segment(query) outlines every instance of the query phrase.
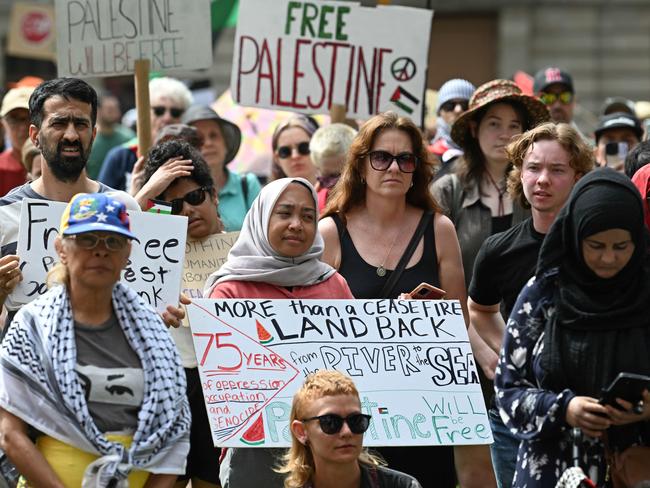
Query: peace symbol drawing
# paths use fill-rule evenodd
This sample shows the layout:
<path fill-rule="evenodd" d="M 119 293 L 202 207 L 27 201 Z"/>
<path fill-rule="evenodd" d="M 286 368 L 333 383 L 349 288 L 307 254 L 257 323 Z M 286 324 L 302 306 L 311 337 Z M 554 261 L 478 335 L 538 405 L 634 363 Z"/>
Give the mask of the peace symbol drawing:
<path fill-rule="evenodd" d="M 405 57 L 400 57 L 394 60 L 391 65 L 391 73 L 397 81 L 408 81 L 414 77 L 417 71 L 415 62 L 411 58 L 404 56 Z"/>

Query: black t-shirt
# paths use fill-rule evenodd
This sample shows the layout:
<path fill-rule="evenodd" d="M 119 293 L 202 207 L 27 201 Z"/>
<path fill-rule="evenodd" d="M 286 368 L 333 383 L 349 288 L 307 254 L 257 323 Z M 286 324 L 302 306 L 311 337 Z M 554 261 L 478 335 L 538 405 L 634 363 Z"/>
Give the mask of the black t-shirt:
<path fill-rule="evenodd" d="M 532 217 L 503 232 L 493 235 L 486 239 L 480 249 L 475 261 L 473 273 L 468 293 L 471 299 L 475 302 L 482 305 L 492 305 L 501 303 L 501 311 L 505 321 L 508 318 L 520 291 L 528 280 L 534 275 L 539 251 L 545 236 L 534 229 Z"/>

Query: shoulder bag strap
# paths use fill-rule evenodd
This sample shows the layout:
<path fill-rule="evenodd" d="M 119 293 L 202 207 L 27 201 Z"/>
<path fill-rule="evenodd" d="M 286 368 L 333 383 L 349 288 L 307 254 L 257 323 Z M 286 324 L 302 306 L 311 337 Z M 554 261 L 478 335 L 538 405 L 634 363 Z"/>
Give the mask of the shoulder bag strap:
<path fill-rule="evenodd" d="M 240 179 L 243 196 L 244 198 L 245 206 L 248 207 L 248 180 L 247 182 L 248 174 L 244 173 L 240 175 Z"/>
<path fill-rule="evenodd" d="M 401 276 L 425 231 L 426 227 L 430 224 L 433 214 L 433 210 L 426 210 L 423 214 L 414 234 L 399 262 L 395 270 L 391 274 L 382 289 L 378 298 L 389 298 L 397 282 Z"/>

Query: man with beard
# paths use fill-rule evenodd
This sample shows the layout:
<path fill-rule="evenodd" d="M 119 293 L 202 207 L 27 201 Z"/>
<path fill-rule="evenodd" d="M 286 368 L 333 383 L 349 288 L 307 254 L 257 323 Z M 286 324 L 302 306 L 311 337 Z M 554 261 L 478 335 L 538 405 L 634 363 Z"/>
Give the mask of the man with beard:
<path fill-rule="evenodd" d="M 97 95 L 94 89 L 84 81 L 73 78 L 59 78 L 44 82 L 35 89 L 29 100 L 29 136 L 33 144 L 41 151 L 43 158 L 42 173 L 39 178 L 16 188 L 0 199 L 0 306 L 4 305 L 7 297 L 22 279 L 19 263 L 19 258 L 16 253 L 22 199 L 27 198 L 67 202 L 77 193 L 89 193 L 113 191 L 110 187 L 88 178 L 85 168 L 96 131 Z M 126 203 L 128 208 L 139 209 L 137 203 L 125 192 L 116 192 L 116 198 Z M 8 314 L 6 324 L 9 324 L 20 305 L 7 303 Z"/>

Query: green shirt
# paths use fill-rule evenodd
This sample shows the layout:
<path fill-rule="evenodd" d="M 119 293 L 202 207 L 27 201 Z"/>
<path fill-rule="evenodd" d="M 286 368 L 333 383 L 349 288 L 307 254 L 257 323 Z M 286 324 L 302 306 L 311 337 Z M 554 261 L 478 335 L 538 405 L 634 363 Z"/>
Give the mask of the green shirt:
<path fill-rule="evenodd" d="M 89 177 L 94 180 L 98 177 L 102 165 L 106 155 L 109 150 L 132 139 L 136 135 L 129 129 L 120 125 L 116 125 L 113 132 L 110 135 L 102 134 L 98 131 L 93 144 L 86 168 Z"/>

